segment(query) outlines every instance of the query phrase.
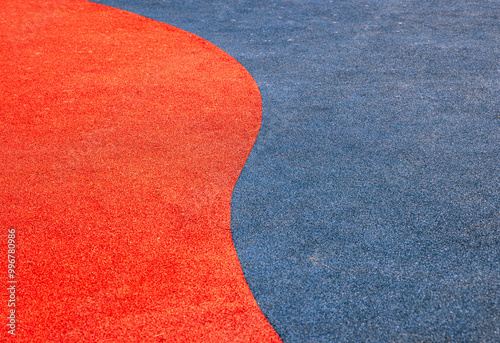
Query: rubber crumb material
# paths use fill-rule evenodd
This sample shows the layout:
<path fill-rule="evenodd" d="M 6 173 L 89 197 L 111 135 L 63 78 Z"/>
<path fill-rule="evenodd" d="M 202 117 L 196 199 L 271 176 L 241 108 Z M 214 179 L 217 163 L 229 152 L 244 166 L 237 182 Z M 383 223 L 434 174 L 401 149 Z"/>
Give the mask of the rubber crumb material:
<path fill-rule="evenodd" d="M 261 118 L 260 94 L 254 80 L 238 62 L 213 45 L 190 33 L 133 14 L 84 1 L 6 1 L 1 2 L 1 124 L 0 175 L 1 227 L 16 227 L 18 231 L 18 278 L 17 342 L 276 342 L 280 340 L 259 309 L 245 281 L 234 249 L 230 231 L 230 195 L 258 132 Z"/>

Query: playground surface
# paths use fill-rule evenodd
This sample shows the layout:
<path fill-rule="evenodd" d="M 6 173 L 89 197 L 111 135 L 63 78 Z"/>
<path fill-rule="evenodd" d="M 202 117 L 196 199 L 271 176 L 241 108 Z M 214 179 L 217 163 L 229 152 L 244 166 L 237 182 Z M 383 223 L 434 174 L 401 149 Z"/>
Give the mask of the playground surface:
<path fill-rule="evenodd" d="M 15 294 L 14 336 L 5 325 L 0 337 L 18 342 L 500 342 L 500 73 L 500 3 L 496 1 L 297 0 L 259 1 L 48 0 L 4 1 L 0 4 L 1 96 L 0 236 L 7 242 L 10 230 L 15 230 L 15 264 L 5 262 L 4 295 Z M 11 301 L 0 304 L 7 324 Z"/>

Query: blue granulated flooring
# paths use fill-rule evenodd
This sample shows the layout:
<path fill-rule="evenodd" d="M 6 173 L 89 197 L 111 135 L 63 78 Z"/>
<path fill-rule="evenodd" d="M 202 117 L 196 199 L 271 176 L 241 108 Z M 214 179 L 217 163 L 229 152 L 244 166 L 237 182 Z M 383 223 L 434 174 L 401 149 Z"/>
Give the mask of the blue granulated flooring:
<path fill-rule="evenodd" d="M 260 87 L 263 104 L 262 129 L 232 196 L 232 228 L 234 241 L 247 281 L 263 312 L 284 342 L 500 342 L 500 270 L 499 266 L 500 176 L 500 1 L 447 1 L 345 0 L 217 1 L 101 0 L 96 2 L 124 9 L 182 28 L 205 38 L 232 55 L 250 71 Z"/>

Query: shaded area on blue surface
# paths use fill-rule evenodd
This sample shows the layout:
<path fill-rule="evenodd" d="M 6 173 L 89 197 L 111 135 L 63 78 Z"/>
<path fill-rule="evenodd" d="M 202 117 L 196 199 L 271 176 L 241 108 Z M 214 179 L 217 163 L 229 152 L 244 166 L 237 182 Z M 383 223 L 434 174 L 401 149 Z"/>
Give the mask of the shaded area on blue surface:
<path fill-rule="evenodd" d="M 285 342 L 500 342 L 499 202 L 500 36 L 499 1 L 397 1 L 393 0 L 327 1 L 163 1 L 101 0 L 96 2 L 128 10 L 188 30 L 216 44 L 243 64 L 258 82 L 263 100 L 263 127 L 233 194 L 232 227 L 235 244 L 247 281 L 263 312 Z"/>

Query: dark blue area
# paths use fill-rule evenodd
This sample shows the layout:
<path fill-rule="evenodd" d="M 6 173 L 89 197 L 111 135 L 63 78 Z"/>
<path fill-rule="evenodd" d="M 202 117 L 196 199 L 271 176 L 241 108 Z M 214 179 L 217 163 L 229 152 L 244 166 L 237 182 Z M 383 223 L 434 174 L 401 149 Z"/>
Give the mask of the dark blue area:
<path fill-rule="evenodd" d="M 392 0 L 170 1 L 102 0 L 97 2 L 121 8 L 188 30 L 216 44 L 241 62 L 257 80 L 263 99 L 263 127 L 233 194 L 232 228 L 235 244 L 248 282 L 262 310 L 285 342 L 500 342 L 500 270 L 499 265 L 500 179 L 500 2 L 483 0 L 401 1 Z"/>

